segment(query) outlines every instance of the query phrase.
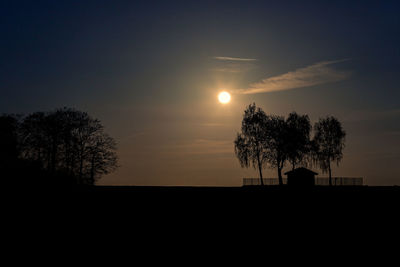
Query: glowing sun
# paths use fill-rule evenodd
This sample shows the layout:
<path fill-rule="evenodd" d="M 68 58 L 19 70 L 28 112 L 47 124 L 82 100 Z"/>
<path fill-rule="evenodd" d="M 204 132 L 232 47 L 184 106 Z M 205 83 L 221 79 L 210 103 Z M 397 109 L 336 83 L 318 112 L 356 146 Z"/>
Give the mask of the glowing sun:
<path fill-rule="evenodd" d="M 219 102 L 223 104 L 225 104 L 229 103 L 231 99 L 231 95 L 228 92 L 224 91 L 220 93 L 219 92 L 218 98 Z"/>

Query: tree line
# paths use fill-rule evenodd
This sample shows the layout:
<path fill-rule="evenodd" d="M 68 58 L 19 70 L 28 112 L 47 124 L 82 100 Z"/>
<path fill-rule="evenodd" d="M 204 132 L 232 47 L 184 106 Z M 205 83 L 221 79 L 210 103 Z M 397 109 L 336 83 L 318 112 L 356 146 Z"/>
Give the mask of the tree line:
<path fill-rule="evenodd" d="M 262 171 L 264 167 L 276 168 L 278 176 L 279 184 L 283 186 L 282 170 L 286 164 L 289 164 L 293 170 L 298 166 L 304 166 L 317 165 L 324 173 L 329 173 L 329 184 L 332 185 L 332 176 L 331 163 L 335 161 L 338 165 L 343 157 L 343 152 L 345 145 L 345 138 L 346 134 L 342 127 L 340 122 L 334 116 L 329 116 L 322 118 L 312 127 L 308 115 L 300 115 L 295 112 L 290 113 L 286 119 L 282 116 L 268 115 L 254 103 L 246 108 L 244 112 L 241 129 L 234 142 L 235 153 L 242 167 L 248 167 L 252 166 L 258 170 L 261 184 L 263 186 L 263 178 Z M 311 133 L 312 129 L 315 133 L 311 139 Z"/>
<path fill-rule="evenodd" d="M 117 167 L 116 141 L 104 132 L 104 128 L 100 121 L 91 117 L 88 113 L 69 108 L 64 108 L 48 112 L 35 112 L 25 116 L 5 114 L 0 116 L 0 172 L 8 178 L 18 178 L 33 182 L 33 178 L 47 179 L 46 182 L 58 182 L 62 181 L 74 184 L 93 184 L 103 175 L 114 171 Z"/>

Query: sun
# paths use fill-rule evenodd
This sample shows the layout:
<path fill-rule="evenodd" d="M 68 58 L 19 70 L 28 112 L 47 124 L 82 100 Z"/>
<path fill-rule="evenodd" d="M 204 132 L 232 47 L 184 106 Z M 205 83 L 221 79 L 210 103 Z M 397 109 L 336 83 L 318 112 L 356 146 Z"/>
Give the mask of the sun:
<path fill-rule="evenodd" d="M 218 98 L 219 102 L 223 104 L 225 104 L 229 103 L 231 99 L 231 95 L 228 92 L 224 91 L 220 93 L 219 92 Z"/>

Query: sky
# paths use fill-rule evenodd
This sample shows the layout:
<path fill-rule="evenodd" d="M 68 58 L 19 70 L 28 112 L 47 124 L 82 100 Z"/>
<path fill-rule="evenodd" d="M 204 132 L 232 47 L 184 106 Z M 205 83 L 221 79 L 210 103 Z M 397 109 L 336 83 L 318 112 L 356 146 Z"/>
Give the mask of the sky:
<path fill-rule="evenodd" d="M 240 128 L 244 108 L 254 102 L 267 113 L 286 116 L 292 111 L 309 116 L 313 124 L 321 117 L 332 115 L 340 120 L 347 134 L 343 160 L 333 171 L 333 176 L 350 177 L 363 177 L 368 185 L 400 185 L 400 18 L 400 2 L 396 1 L 127 1 L 62 1 L 36 1 L 2 0 L 0 6 L 0 113 L 26 113 L 50 110 L 66 106 L 82 110 L 101 120 L 107 132 L 117 140 L 120 167 L 116 172 L 102 178 L 98 184 L 113 185 L 185 185 L 240 186 L 244 177 L 258 177 L 254 169 L 242 169 L 234 154 L 233 142 Z M 216 95 L 224 89 L 232 94 L 231 103 L 220 104 Z M 264 177 L 277 177 L 276 170 L 264 169 Z M 325 175 L 318 168 L 314 167 L 321 177 Z"/>

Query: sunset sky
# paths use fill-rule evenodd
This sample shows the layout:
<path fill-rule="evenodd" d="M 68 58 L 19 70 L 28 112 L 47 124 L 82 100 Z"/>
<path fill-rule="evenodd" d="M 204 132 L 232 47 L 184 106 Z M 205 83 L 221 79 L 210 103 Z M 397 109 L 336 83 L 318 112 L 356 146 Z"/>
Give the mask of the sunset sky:
<path fill-rule="evenodd" d="M 341 121 L 347 134 L 344 157 L 340 166 L 333 169 L 333 176 L 364 177 L 367 185 L 400 185 L 400 1 L 140 1 L 31 1 L 5 0 L 0 2 L 0 113 L 25 113 L 50 110 L 66 106 L 85 111 L 102 121 L 108 133 L 116 139 L 121 167 L 116 172 L 101 179 L 98 184 L 127 185 L 213 185 L 240 186 L 243 177 L 258 177 L 254 169 L 242 169 L 234 154 L 233 141 L 241 125 L 242 114 L 247 105 L 254 102 L 267 113 L 287 116 L 292 111 L 309 115 L 313 124 L 321 116 L 333 115 Z M 232 98 L 228 104 L 220 104 L 217 94 L 222 91 L 230 92 Z M 276 170 L 265 169 L 265 177 L 277 177 Z M 319 168 L 312 168 L 323 176 Z"/>

